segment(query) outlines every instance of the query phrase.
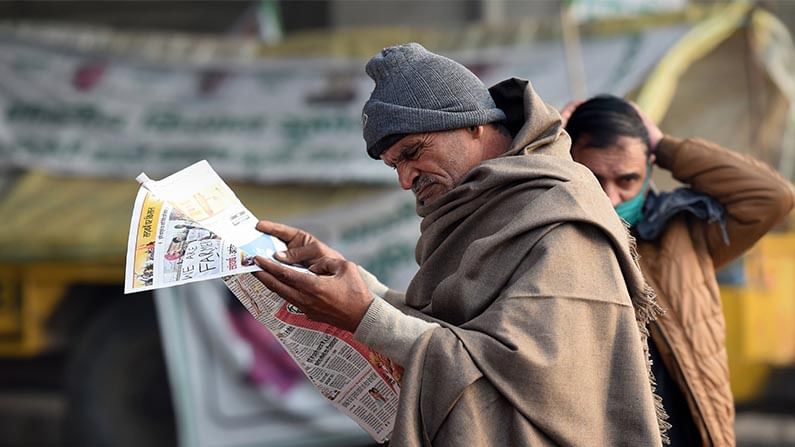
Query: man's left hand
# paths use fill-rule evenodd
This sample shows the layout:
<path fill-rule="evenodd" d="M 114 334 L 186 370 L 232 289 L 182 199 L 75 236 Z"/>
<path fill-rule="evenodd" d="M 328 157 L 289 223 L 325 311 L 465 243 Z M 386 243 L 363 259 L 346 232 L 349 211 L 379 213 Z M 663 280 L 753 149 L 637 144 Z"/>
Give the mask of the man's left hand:
<path fill-rule="evenodd" d="M 645 127 L 647 131 L 649 137 L 651 148 L 650 147 L 651 155 L 655 153 L 660 141 L 662 140 L 664 135 L 660 128 L 656 125 L 646 113 L 636 104 L 632 101 L 632 105 L 642 120 Z"/>
<path fill-rule="evenodd" d="M 297 307 L 312 320 L 331 324 L 347 331 L 354 332 L 372 303 L 373 297 L 360 275 L 355 263 L 325 256 L 313 264 L 309 269 L 314 275 L 292 269 L 286 266 L 262 257 L 255 257 L 256 261 L 263 271 L 253 273 L 266 287 Z"/>

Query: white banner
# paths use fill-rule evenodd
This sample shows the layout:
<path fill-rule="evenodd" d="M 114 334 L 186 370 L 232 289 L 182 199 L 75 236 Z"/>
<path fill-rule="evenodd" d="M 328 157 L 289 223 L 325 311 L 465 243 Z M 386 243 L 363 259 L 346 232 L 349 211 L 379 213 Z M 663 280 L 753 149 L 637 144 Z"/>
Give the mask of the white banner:
<path fill-rule="evenodd" d="M 394 182 L 394 172 L 365 156 L 359 113 L 373 86 L 363 69 L 365 61 L 312 58 L 258 60 L 221 67 L 205 62 L 176 62 L 156 64 L 132 54 L 123 57 L 59 47 L 0 31 L 0 165 L 7 167 L 41 168 L 56 172 L 86 175 L 129 177 L 143 171 L 159 177 L 206 158 L 224 178 L 269 183 L 294 182 Z M 583 51 L 588 87 L 592 93 L 608 92 L 622 94 L 637 86 L 651 67 L 687 28 L 678 27 L 584 41 Z M 558 107 L 570 99 L 562 43 L 551 41 L 521 47 L 481 49 L 447 54 L 467 65 L 489 85 L 513 76 L 531 79 L 543 98 Z"/>
<path fill-rule="evenodd" d="M 687 0 L 656 0 L 652 2 L 645 0 L 571 0 L 571 7 L 574 15 L 578 21 L 584 21 L 602 18 L 624 17 L 666 12 L 678 11 L 684 9 L 687 5 Z"/>

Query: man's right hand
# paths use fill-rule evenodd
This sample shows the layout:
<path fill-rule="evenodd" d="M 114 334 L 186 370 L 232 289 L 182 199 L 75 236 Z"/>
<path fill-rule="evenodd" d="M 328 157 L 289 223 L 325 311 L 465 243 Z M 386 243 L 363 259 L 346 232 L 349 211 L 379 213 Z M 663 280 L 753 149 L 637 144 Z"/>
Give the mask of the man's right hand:
<path fill-rule="evenodd" d="M 281 240 L 286 244 L 288 249 L 283 252 L 276 253 L 275 258 L 280 261 L 291 264 L 300 264 L 308 267 L 316 263 L 324 257 L 328 258 L 346 260 L 339 252 L 332 249 L 309 233 L 299 229 L 286 225 L 265 220 L 261 220 L 255 228 L 263 233 L 267 233 Z"/>
<path fill-rule="evenodd" d="M 309 318 L 316 321 L 327 323 L 354 333 L 374 299 L 355 264 L 341 259 L 324 257 L 320 259 L 309 268 L 314 275 L 292 269 L 277 262 L 259 256 L 255 258 L 262 271 L 252 273 L 268 288 L 295 306 Z"/>
<path fill-rule="evenodd" d="M 569 119 L 578 106 L 585 102 L 584 100 L 572 100 L 567 103 L 559 112 L 562 120 L 562 125 L 564 129 L 567 124 Z"/>

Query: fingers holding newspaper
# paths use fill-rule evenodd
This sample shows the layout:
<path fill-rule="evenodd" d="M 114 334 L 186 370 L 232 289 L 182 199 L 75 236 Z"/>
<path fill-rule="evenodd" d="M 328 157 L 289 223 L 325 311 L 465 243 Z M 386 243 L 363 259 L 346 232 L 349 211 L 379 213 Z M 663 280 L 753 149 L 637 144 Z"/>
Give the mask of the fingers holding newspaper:
<path fill-rule="evenodd" d="M 343 259 L 325 256 L 320 258 L 308 267 L 315 275 L 300 272 L 263 257 L 255 257 L 256 262 L 263 270 L 253 273 L 266 287 L 297 307 L 312 320 L 331 324 L 347 331 L 354 332 L 367 311 L 373 299 L 372 295 L 361 277 L 355 264 Z"/>
<path fill-rule="evenodd" d="M 286 225 L 265 220 L 262 220 L 257 224 L 256 229 L 261 232 L 269 234 L 276 237 L 281 240 L 286 244 L 288 249 L 283 252 L 276 253 L 275 257 L 280 261 L 291 264 L 300 264 L 306 266 L 312 265 L 320 259 L 324 257 L 334 258 L 344 260 L 345 258 L 338 252 L 332 249 L 309 233 L 305 231 Z"/>

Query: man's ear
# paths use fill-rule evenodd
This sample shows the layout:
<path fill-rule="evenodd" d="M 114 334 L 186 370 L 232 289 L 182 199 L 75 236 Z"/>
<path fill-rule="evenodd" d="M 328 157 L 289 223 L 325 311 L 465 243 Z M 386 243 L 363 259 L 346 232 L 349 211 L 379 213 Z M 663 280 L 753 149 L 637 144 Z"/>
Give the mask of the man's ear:
<path fill-rule="evenodd" d="M 467 130 L 470 135 L 473 139 L 480 139 L 483 135 L 485 130 L 485 126 L 481 125 L 477 126 L 470 126 Z"/>
<path fill-rule="evenodd" d="M 579 149 L 582 147 L 582 140 L 581 140 L 576 143 L 572 143 L 570 147 L 570 154 L 572 158 L 576 161 Z"/>

